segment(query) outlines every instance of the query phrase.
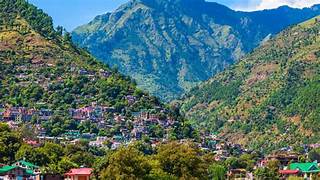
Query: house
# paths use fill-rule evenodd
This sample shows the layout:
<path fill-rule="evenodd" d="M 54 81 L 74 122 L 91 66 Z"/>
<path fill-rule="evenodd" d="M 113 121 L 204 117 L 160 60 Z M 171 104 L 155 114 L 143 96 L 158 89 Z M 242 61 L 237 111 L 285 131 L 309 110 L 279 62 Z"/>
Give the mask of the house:
<path fill-rule="evenodd" d="M 53 111 L 52 111 L 48 109 L 41 109 L 39 112 L 39 119 L 44 120 L 49 120 L 49 118 L 53 115 Z"/>
<path fill-rule="evenodd" d="M 33 174 L 40 174 L 41 172 L 39 166 L 37 166 L 31 163 L 24 160 L 21 160 L 17 162 L 12 165 L 13 166 L 15 166 L 23 168 L 27 170 L 32 171 Z"/>
<path fill-rule="evenodd" d="M 103 147 L 104 145 L 104 143 L 109 139 L 106 137 L 98 137 L 97 136 L 96 141 L 91 141 L 89 142 L 89 146 L 98 147 Z"/>
<path fill-rule="evenodd" d="M 114 150 L 115 150 L 121 147 L 122 144 L 119 142 L 112 142 L 111 149 Z"/>
<path fill-rule="evenodd" d="M 298 160 L 299 154 L 295 153 L 281 152 L 279 153 L 278 153 L 267 156 L 265 160 L 267 161 L 278 160 L 280 162 L 281 166 L 288 166 L 289 162 L 298 162 Z"/>
<path fill-rule="evenodd" d="M 17 108 L 8 108 L 10 109 L 6 109 L 3 113 L 3 119 L 6 121 L 15 121 L 17 118 L 19 114 L 19 112 Z"/>
<path fill-rule="evenodd" d="M 292 163 L 289 165 L 289 169 L 292 170 L 298 170 L 303 174 L 304 178 L 308 178 L 308 176 L 310 176 L 314 174 L 318 174 L 320 171 L 320 170 L 317 163 L 315 162 L 308 162 L 306 163 Z"/>
<path fill-rule="evenodd" d="M 91 178 L 93 169 L 91 168 L 80 168 L 78 169 L 72 169 L 68 172 L 64 174 L 65 178 L 63 179 L 68 180 L 90 180 Z"/>
<path fill-rule="evenodd" d="M 18 166 L 14 166 L 14 165 L 12 166 L 4 166 L 0 168 L 0 179 L 3 180 L 9 180 L 22 179 L 35 180 L 35 175 L 32 170 L 29 170 Z"/>
<path fill-rule="evenodd" d="M 17 122 L 12 121 L 8 121 L 7 124 L 11 130 L 12 129 L 17 130 L 19 127 Z"/>
<path fill-rule="evenodd" d="M 290 177 L 291 176 L 299 176 L 300 175 L 300 171 L 298 170 L 280 170 L 279 172 L 281 180 L 282 179 L 286 179 Z"/>
<path fill-rule="evenodd" d="M 3 113 L 3 119 L 6 121 L 29 121 L 33 118 L 32 117 L 36 112 L 37 111 L 33 109 L 29 109 L 21 107 L 17 108 L 18 107 L 7 108 Z"/>
<path fill-rule="evenodd" d="M 75 139 L 80 138 L 81 134 L 79 130 L 67 130 L 64 134 L 65 137 L 69 139 Z"/>
<path fill-rule="evenodd" d="M 112 74 L 111 72 L 106 71 L 102 69 L 100 69 L 99 74 L 100 72 L 100 76 L 102 76 L 106 78 L 110 77 Z"/>
<path fill-rule="evenodd" d="M 24 142 L 29 145 L 33 147 L 38 147 L 42 145 L 37 141 L 24 139 Z"/>

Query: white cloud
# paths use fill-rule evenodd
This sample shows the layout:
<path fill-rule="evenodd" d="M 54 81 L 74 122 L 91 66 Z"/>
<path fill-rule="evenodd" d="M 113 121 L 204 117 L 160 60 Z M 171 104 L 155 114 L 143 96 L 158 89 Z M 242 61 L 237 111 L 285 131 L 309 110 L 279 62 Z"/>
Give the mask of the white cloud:
<path fill-rule="evenodd" d="M 315 4 L 320 4 L 320 0 L 262 0 L 251 10 L 256 10 L 271 9 L 276 8 L 280 6 L 287 5 L 291 7 L 300 8 L 306 7 L 310 7 Z"/>

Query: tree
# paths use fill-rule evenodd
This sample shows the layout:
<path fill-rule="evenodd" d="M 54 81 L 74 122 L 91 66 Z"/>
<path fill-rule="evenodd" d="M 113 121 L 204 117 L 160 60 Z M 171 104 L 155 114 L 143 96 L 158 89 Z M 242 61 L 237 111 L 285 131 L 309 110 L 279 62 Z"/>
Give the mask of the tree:
<path fill-rule="evenodd" d="M 64 28 L 61 26 L 57 26 L 56 29 L 58 35 L 61 36 L 63 35 Z"/>
<path fill-rule="evenodd" d="M 246 169 L 247 165 L 244 161 L 240 159 L 235 157 L 230 157 L 232 158 L 228 158 L 225 162 L 225 165 L 230 169 Z"/>
<path fill-rule="evenodd" d="M 1 123 L 0 124 L 0 163 L 10 164 L 11 163 L 15 160 L 15 155 L 16 153 L 19 149 L 22 143 L 22 139 L 19 137 L 17 133 L 11 131 L 8 125 Z"/>
<path fill-rule="evenodd" d="M 320 162 L 320 148 L 315 149 L 311 150 L 308 154 L 308 157 L 310 161 L 315 161 Z"/>
<path fill-rule="evenodd" d="M 66 31 L 65 30 L 64 35 L 63 37 L 65 42 L 70 43 L 72 41 L 72 37 L 70 33 Z"/>
<path fill-rule="evenodd" d="M 146 157 L 139 151 L 135 148 L 131 146 L 127 148 L 121 148 L 115 152 L 107 156 L 102 160 L 101 167 L 98 168 L 102 170 L 98 173 L 99 178 L 102 179 L 143 179 L 147 177 L 150 172 L 152 168 Z"/>
<path fill-rule="evenodd" d="M 58 164 L 58 171 L 59 171 L 58 173 L 62 174 L 67 172 L 68 171 L 72 168 L 76 168 L 79 167 L 77 164 L 71 161 L 67 158 L 63 158 Z"/>
<path fill-rule="evenodd" d="M 42 148 L 41 146 L 40 151 L 43 153 L 47 154 L 48 158 L 49 156 L 50 162 L 51 163 L 55 163 L 59 162 L 64 155 L 64 151 L 62 146 L 57 144 L 51 143 L 46 143 Z"/>
<path fill-rule="evenodd" d="M 227 170 L 226 167 L 223 166 L 218 164 L 213 164 L 209 167 L 208 172 L 209 170 L 209 178 L 213 180 L 222 180 L 226 179 Z"/>
<path fill-rule="evenodd" d="M 35 130 L 30 124 L 23 124 L 21 128 L 19 128 L 18 132 L 21 137 L 28 139 L 34 139 L 36 137 Z"/>
<path fill-rule="evenodd" d="M 92 167 L 92 166 L 94 163 L 95 158 L 91 153 L 83 151 L 79 151 L 74 154 L 73 154 L 69 157 L 70 161 L 74 162 L 74 163 L 79 165 L 81 166 L 88 167 Z"/>
<path fill-rule="evenodd" d="M 50 160 L 47 154 L 42 151 L 38 148 L 34 148 L 28 145 L 24 144 L 25 145 L 22 145 L 18 151 L 15 156 L 17 161 L 20 160 L 24 159 L 29 162 L 34 163 L 34 164 L 39 166 L 43 166 L 47 165 L 50 161 Z"/>
<path fill-rule="evenodd" d="M 158 160 L 162 169 L 169 174 L 176 176 L 180 178 L 189 179 L 197 178 L 202 179 L 207 179 L 208 175 L 207 172 L 208 166 L 206 162 L 202 159 L 202 155 L 197 147 L 193 144 L 189 143 L 185 144 L 181 144 L 176 142 L 171 143 L 162 145 L 157 149 L 157 154 L 155 155 L 155 159 Z"/>
<path fill-rule="evenodd" d="M 270 160 L 272 161 L 268 161 L 267 166 L 267 168 L 271 170 L 272 171 L 273 171 L 277 172 L 280 166 L 281 165 L 279 160 Z"/>
<path fill-rule="evenodd" d="M 241 158 L 239 158 L 242 163 L 245 164 L 246 167 L 245 168 L 246 170 L 251 171 L 253 170 L 255 163 L 255 159 L 253 155 L 251 154 L 244 154 L 239 157 Z"/>
<path fill-rule="evenodd" d="M 279 179 L 279 177 L 277 171 L 272 170 L 266 167 L 262 167 L 264 168 L 259 168 L 255 170 L 254 175 L 256 179 L 260 180 L 271 179 L 275 180 Z"/>

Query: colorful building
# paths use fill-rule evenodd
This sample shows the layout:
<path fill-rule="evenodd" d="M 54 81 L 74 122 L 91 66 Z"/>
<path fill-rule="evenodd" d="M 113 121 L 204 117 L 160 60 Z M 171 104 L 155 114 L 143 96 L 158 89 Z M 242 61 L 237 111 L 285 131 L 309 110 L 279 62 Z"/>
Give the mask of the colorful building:
<path fill-rule="evenodd" d="M 303 178 L 307 178 L 314 174 L 318 174 L 320 171 L 320 170 L 317 163 L 315 162 L 310 162 L 306 163 L 292 163 L 289 165 L 289 169 L 292 170 L 299 170 L 299 172 L 305 177 Z"/>
<path fill-rule="evenodd" d="M 36 175 L 34 174 L 32 170 L 26 169 L 18 166 L 14 166 L 15 165 L 11 166 L 4 166 L 0 168 L 0 179 L 5 180 L 22 180 L 26 179 L 30 180 L 34 180 L 36 179 Z"/>
<path fill-rule="evenodd" d="M 63 179 L 68 180 L 90 180 L 91 178 L 92 173 L 93 169 L 91 168 L 80 168 L 78 169 L 72 169 L 64 175 L 66 177 Z"/>

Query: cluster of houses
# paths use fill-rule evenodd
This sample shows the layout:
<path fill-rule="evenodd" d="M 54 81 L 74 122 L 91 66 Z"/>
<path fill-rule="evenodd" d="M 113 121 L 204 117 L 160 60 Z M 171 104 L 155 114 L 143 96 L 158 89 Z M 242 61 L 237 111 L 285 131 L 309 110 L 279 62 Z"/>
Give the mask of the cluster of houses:
<path fill-rule="evenodd" d="M 282 151 L 272 154 L 260 159 L 256 164 L 254 168 L 254 169 L 267 167 L 268 162 L 273 161 L 275 161 L 279 162 L 279 167 L 278 174 L 279 178 L 284 180 L 289 178 L 290 177 L 298 177 L 303 179 L 310 180 L 314 179 L 316 177 L 320 177 L 320 170 L 318 162 L 303 162 L 299 161 L 299 154 L 291 152 L 280 152 Z M 237 179 L 252 180 L 256 179 L 253 173 L 248 171 L 245 169 L 230 169 L 227 174 L 228 179 Z"/>
<path fill-rule="evenodd" d="M 142 140 L 144 137 L 148 137 L 153 145 L 169 140 L 168 133 L 176 124 L 177 122 L 171 119 L 166 118 L 162 119 L 156 114 L 145 111 L 134 113 L 132 118 L 130 119 L 122 115 L 114 113 L 114 108 L 107 108 L 96 106 L 95 108 L 91 107 L 87 107 L 79 109 L 71 110 L 70 114 L 73 118 L 83 122 L 90 120 L 90 122 L 96 124 L 99 129 L 113 130 L 112 134 L 108 136 L 97 136 L 96 134 L 84 133 L 81 134 L 79 131 L 70 131 L 65 134 L 67 139 L 71 139 L 74 144 L 81 139 L 86 139 L 90 140 L 89 145 L 97 147 L 107 147 L 112 149 L 116 149 L 122 145 L 126 145 L 138 140 Z M 160 137 L 152 137 L 152 127 L 158 126 L 164 132 Z M 112 118 L 107 118 L 103 115 L 107 112 Z"/>
<path fill-rule="evenodd" d="M 48 141 L 75 144 L 82 139 L 87 139 L 89 142 L 89 146 L 103 148 L 116 149 L 123 145 L 129 144 L 147 137 L 153 147 L 163 142 L 169 141 L 169 133 L 174 127 L 178 125 L 176 121 L 167 117 L 162 117 L 157 113 L 163 110 L 147 110 L 133 113 L 130 117 L 122 115 L 116 112 L 115 108 L 97 105 L 95 102 L 89 106 L 76 109 L 69 109 L 69 117 L 80 123 L 90 122 L 90 124 L 96 125 L 98 129 L 112 130 L 112 133 L 107 135 L 98 135 L 95 133 L 84 133 L 79 130 L 69 130 L 57 137 L 53 137 L 47 136 L 40 122 L 49 120 L 53 116 L 54 112 L 49 109 L 32 109 L 21 107 L 7 107 L 0 105 L 0 120 L 8 123 L 11 128 L 18 128 L 19 122 L 27 122 L 36 119 L 37 134 L 39 136 L 33 140 L 25 139 L 26 143 L 34 147 L 39 146 L 44 142 Z M 78 179 L 89 180 L 90 178 L 92 169 L 87 168 L 73 169 L 62 176 L 41 174 L 39 167 L 25 161 L 20 161 L 10 165 L 0 165 L 0 180 L 23 179 L 37 180 L 44 179 L 64 179 L 69 180 Z M 273 154 L 262 158 L 257 162 L 255 168 L 266 167 L 269 161 L 278 160 L 281 165 L 278 173 L 282 180 L 292 176 L 302 177 L 307 179 L 320 173 L 320 170 L 317 162 L 311 162 L 303 163 L 299 162 L 299 155 L 291 152 L 291 147 L 281 149 L 280 153 Z M 251 152 L 247 149 L 243 149 L 241 145 L 229 143 L 220 138 L 216 135 L 202 132 L 200 135 L 200 141 L 195 142 L 203 150 L 215 153 L 214 159 L 217 161 L 224 161 L 228 158 Z M 230 169 L 227 175 L 229 179 L 254 179 L 253 173 L 243 169 Z M 304 146 L 306 152 L 314 148 L 320 148 L 319 144 Z M 154 136 L 153 127 L 157 127 L 163 132 L 158 136 Z M 133 103 L 136 99 L 131 96 L 126 96 L 127 100 Z M 181 143 L 190 140 L 181 139 Z"/>
<path fill-rule="evenodd" d="M 24 160 L 21 160 L 17 162 L 12 164 L 13 165 L 8 165 L 0 164 L 0 180 L 90 180 L 92 176 L 92 168 L 82 168 L 72 169 L 63 175 L 55 174 L 48 174 L 41 171 L 40 167 L 33 164 Z"/>
<path fill-rule="evenodd" d="M 114 107 L 101 106 L 96 103 L 92 103 L 90 106 L 74 109 L 69 109 L 69 117 L 74 120 L 79 124 L 88 122 L 99 130 L 104 130 L 110 132 L 106 134 L 98 136 L 98 132 L 81 132 L 79 129 L 69 130 L 57 137 L 50 137 L 49 134 L 42 126 L 42 121 L 48 121 L 56 112 L 49 109 L 41 109 L 39 110 L 31 108 L 19 107 L 8 107 L 0 106 L 0 121 L 6 122 L 11 128 L 16 129 L 19 127 L 19 123 L 29 122 L 33 120 L 36 128 L 36 132 L 38 136 L 37 140 L 40 142 L 45 141 L 50 141 L 68 143 L 75 143 L 83 139 L 89 140 L 91 146 L 103 147 L 104 146 L 115 149 L 122 145 L 128 144 L 134 141 L 140 140 L 145 137 L 149 138 L 153 145 L 169 140 L 169 132 L 176 126 L 178 122 L 168 117 L 160 117 L 159 112 L 165 111 L 160 108 L 152 110 L 144 110 L 140 112 L 135 112 L 129 117 L 117 113 Z M 135 97 L 131 96 L 124 97 L 131 103 L 135 102 Z M 153 132 L 155 127 L 163 132 L 157 134 Z"/>
<path fill-rule="evenodd" d="M 32 117 L 37 117 L 37 119 L 42 120 L 47 120 L 53 115 L 53 111 L 47 109 L 43 109 L 37 110 L 32 108 L 18 107 L 10 107 L 6 108 L 2 105 L 0 105 L 0 109 L 2 109 L 2 111 L 0 111 L 0 120 L 7 122 L 13 121 L 16 122 L 27 122 L 32 120 Z"/>
<path fill-rule="evenodd" d="M 279 167 L 278 174 L 281 179 L 287 179 L 290 177 L 297 177 L 309 180 L 313 180 L 316 176 L 320 178 L 320 163 L 316 162 L 302 162 L 299 158 L 303 154 L 305 155 L 313 149 L 320 148 L 320 144 L 310 144 L 308 145 L 302 145 L 304 153 L 300 154 L 294 152 L 292 147 L 288 147 L 282 148 L 272 154 L 266 156 L 262 156 L 256 163 L 254 169 L 267 167 L 268 163 L 272 161 L 276 161 L 279 162 Z M 252 151 L 244 148 L 240 145 L 227 142 L 220 138 L 216 135 L 212 134 L 202 134 L 201 139 L 201 143 L 198 143 L 199 147 L 204 150 L 208 150 L 214 153 L 214 160 L 222 162 L 226 160 L 231 157 L 238 156 L 245 154 L 250 154 Z M 248 171 L 245 169 L 229 169 L 226 178 L 231 179 L 252 180 L 256 179 L 253 172 Z"/>

